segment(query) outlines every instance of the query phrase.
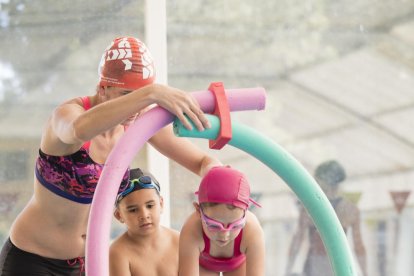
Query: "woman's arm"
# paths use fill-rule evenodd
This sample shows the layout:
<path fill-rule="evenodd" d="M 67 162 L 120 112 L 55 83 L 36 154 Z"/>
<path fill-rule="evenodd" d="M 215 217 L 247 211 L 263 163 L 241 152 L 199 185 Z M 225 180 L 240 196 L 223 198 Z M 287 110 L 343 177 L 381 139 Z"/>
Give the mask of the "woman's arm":
<path fill-rule="evenodd" d="M 184 114 L 190 118 L 200 131 L 209 126 L 209 122 L 200 108 L 197 101 L 190 94 L 175 88 L 158 84 L 152 84 L 131 92 L 123 91 L 126 95 L 114 98 L 114 91 L 120 89 L 111 87 L 99 87 L 97 93 L 96 99 L 100 98 L 103 102 L 94 106 L 86 112 L 83 108 L 79 99 L 74 99 L 63 104 L 55 109 L 50 119 L 46 128 L 46 143 L 60 142 L 59 146 L 71 148 L 79 148 L 85 142 L 90 140 L 96 136 L 117 126 L 130 117 L 138 113 L 151 104 L 156 104 L 168 110 L 180 119 L 187 128 L 192 128 Z"/>
<path fill-rule="evenodd" d="M 86 133 L 79 131 L 78 136 L 83 138 L 86 141 L 99 134 L 118 125 L 131 116 L 141 111 L 150 105 L 156 104 L 166 109 L 179 118 L 183 122 L 184 126 L 190 129 L 192 128 L 184 114 L 190 118 L 199 130 L 203 130 L 205 126 L 209 126 L 209 122 L 200 108 L 198 102 L 193 98 L 191 94 L 172 87 L 158 84 L 152 84 L 131 92 L 119 97 L 111 99 L 111 90 L 119 88 L 99 88 L 98 93 L 101 97 L 110 99 L 92 108 L 84 113 L 84 115 L 74 122 L 75 127 L 88 132 Z"/>
<path fill-rule="evenodd" d="M 200 250 L 199 245 L 202 238 L 200 234 L 201 222 L 197 218 L 197 214 L 194 212 L 189 218 L 184 225 L 180 233 L 179 246 L 179 276 L 199 276 L 199 262 Z"/>
<path fill-rule="evenodd" d="M 261 226 L 258 220 L 254 214 L 248 211 L 247 216 L 248 222 L 243 233 L 243 240 L 245 240 L 246 248 L 246 275 L 265 276 L 265 249 L 264 234 Z"/>
<path fill-rule="evenodd" d="M 131 92 L 125 91 L 125 95 L 110 100 L 98 105 L 90 110 L 93 114 L 91 120 L 85 122 L 89 125 L 84 129 L 95 128 L 95 124 L 99 121 L 98 125 L 105 125 L 105 130 L 110 129 L 124 121 L 127 118 L 141 111 L 150 105 L 156 104 L 166 109 L 179 118 L 183 123 L 186 128 L 191 129 L 191 125 L 188 121 L 184 114 L 188 116 L 199 130 L 202 130 L 210 125 L 208 120 L 200 108 L 198 103 L 191 94 L 172 87 L 159 84 L 151 84 Z M 104 88 L 100 87 L 98 94 L 105 96 L 105 93 L 112 93 L 111 89 L 119 89 L 117 88 Z M 93 137 L 102 132 L 102 130 L 91 136 Z"/>
<path fill-rule="evenodd" d="M 221 165 L 220 161 L 213 157 L 208 155 L 203 151 L 188 140 L 189 139 L 177 137 L 173 134 L 172 125 L 169 125 L 162 129 L 155 135 L 150 139 L 150 143 L 160 152 L 164 155 L 180 164 L 194 173 L 202 177 L 211 167 Z"/>

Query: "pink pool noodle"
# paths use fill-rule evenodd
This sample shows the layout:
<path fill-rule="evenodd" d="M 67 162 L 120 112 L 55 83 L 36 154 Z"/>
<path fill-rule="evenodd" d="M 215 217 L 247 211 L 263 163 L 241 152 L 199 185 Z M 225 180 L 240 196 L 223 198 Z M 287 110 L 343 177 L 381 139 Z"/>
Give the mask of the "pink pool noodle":
<path fill-rule="evenodd" d="M 110 233 L 114 204 L 121 181 L 126 170 L 131 163 L 138 152 L 151 137 L 159 130 L 173 121 L 174 117 L 171 113 L 160 107 L 156 107 L 146 113 L 131 125 L 112 150 L 106 162 L 96 189 L 91 206 L 90 214 L 88 224 L 86 246 L 86 275 L 91 276 L 109 276 L 109 255 Z M 265 106 L 266 97 L 264 88 L 247 88 L 245 89 L 226 89 L 226 94 L 231 111 L 254 110 L 262 110 Z M 202 110 L 206 113 L 210 113 L 214 111 L 214 95 L 209 91 L 197 91 L 191 93 L 199 103 Z"/>

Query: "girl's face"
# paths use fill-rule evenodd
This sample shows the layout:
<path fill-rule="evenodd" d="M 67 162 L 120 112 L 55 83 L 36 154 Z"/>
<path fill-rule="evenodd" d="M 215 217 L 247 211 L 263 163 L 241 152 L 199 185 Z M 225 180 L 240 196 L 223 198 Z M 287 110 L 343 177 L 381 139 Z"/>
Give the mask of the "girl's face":
<path fill-rule="evenodd" d="M 238 236 L 245 223 L 244 219 L 245 213 L 243 209 L 235 207 L 225 204 L 217 204 L 217 205 L 205 207 L 199 210 L 208 218 L 203 218 L 203 215 L 201 213 L 202 226 L 204 230 L 209 239 L 219 247 L 223 247 L 227 245 Z M 222 225 L 218 227 L 217 223 Z"/>
<path fill-rule="evenodd" d="M 138 190 L 131 193 L 121 200 L 115 212 L 115 217 L 121 222 L 126 224 L 130 233 L 140 235 L 146 235 L 152 233 L 158 229 L 163 206 L 163 200 L 154 189 L 141 189 L 143 190 Z"/>

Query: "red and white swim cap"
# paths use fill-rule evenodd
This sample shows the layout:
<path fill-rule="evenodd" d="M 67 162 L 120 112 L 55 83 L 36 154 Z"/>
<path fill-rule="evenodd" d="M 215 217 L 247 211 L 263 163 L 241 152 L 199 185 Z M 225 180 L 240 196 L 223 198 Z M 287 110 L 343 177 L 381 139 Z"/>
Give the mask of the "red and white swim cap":
<path fill-rule="evenodd" d="M 138 39 L 133 37 L 119 37 L 114 40 L 106 49 L 101 59 L 98 72 L 100 77 L 100 82 L 98 83 L 102 86 L 110 86 L 131 89 L 137 89 L 153 83 L 155 78 L 155 70 L 153 60 L 151 55 L 145 44 Z"/>

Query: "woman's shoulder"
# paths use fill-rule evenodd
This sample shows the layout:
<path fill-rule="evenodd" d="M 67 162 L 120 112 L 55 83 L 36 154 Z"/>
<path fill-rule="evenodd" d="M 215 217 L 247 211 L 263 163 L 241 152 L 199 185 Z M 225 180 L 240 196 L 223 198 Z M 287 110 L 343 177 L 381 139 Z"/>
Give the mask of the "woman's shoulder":
<path fill-rule="evenodd" d="M 87 110 L 88 109 L 91 107 L 91 101 L 89 97 L 87 96 L 81 97 L 83 96 L 78 96 L 80 97 L 71 98 L 64 101 L 60 103 L 55 107 L 54 112 L 54 113 L 58 112 L 62 110 L 71 109 L 71 108 Z"/>
<path fill-rule="evenodd" d="M 65 101 L 57 105 L 54 109 L 51 114 L 51 117 L 49 117 L 49 122 L 55 121 L 59 121 L 60 118 L 66 118 L 72 114 L 75 116 L 77 116 L 83 112 L 85 111 L 85 109 L 82 101 L 80 97 L 76 97 L 78 98 L 73 98 Z"/>

